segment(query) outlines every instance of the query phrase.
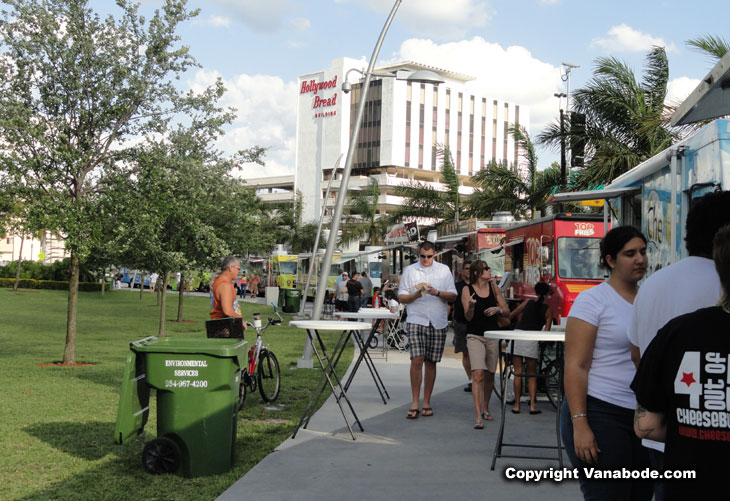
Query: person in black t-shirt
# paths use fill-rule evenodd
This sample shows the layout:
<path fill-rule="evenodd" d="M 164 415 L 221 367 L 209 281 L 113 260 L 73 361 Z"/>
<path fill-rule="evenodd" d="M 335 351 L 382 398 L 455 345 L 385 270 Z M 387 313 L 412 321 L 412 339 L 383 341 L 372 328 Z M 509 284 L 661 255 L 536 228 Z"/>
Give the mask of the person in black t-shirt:
<path fill-rule="evenodd" d="M 702 309 L 675 318 L 665 325 L 649 345 L 642 358 L 631 386 L 638 398 L 633 427 L 638 437 L 666 442 L 664 470 L 696 470 L 696 480 L 669 480 L 665 491 L 666 499 L 702 498 L 704 493 L 720 496 L 726 489 L 726 459 L 730 453 L 730 413 L 727 405 L 730 400 L 730 247 L 730 224 L 717 232 L 714 240 L 713 257 L 723 290 L 723 296 L 718 306 Z"/>
<path fill-rule="evenodd" d="M 471 392 L 472 388 L 471 380 L 472 376 L 470 361 L 466 340 L 466 319 L 464 316 L 464 309 L 461 299 L 462 289 L 469 284 L 469 278 L 471 262 L 465 260 L 461 273 L 459 274 L 460 280 L 455 284 L 457 292 L 457 300 L 452 304 L 453 310 L 452 322 L 454 333 L 453 341 L 455 353 L 462 353 L 462 364 L 468 378 L 469 382 L 464 388 L 464 391 Z"/>
<path fill-rule="evenodd" d="M 348 307 L 350 312 L 357 312 L 361 305 L 361 299 L 363 294 L 363 290 L 362 285 L 359 281 L 359 272 L 354 272 L 351 278 L 347 281 L 346 286 L 348 294 Z"/>
<path fill-rule="evenodd" d="M 544 282 L 537 282 L 534 287 L 538 300 L 525 300 L 510 314 L 510 318 L 520 318 L 514 329 L 518 330 L 532 331 L 541 330 L 550 331 L 553 318 L 552 309 L 544 302 L 551 291 L 550 286 Z M 537 362 L 539 346 L 537 341 L 514 340 L 512 345 L 514 370 L 516 375 L 524 372 L 533 374 L 537 372 Z M 537 381 L 535 377 L 528 377 L 528 389 L 530 400 L 530 415 L 540 414 L 541 412 L 536 406 Z M 522 379 L 519 375 L 514 377 L 514 385 L 515 402 L 511 413 L 520 414 L 520 401 L 522 385 Z M 523 356 L 526 362 L 523 367 Z M 522 368 L 526 365 L 526 370 Z"/>

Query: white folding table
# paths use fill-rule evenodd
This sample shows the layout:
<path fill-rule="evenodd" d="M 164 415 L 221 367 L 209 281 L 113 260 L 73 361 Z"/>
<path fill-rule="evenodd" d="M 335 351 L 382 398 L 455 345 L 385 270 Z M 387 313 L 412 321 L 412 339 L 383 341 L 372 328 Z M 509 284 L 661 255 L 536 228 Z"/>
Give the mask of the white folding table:
<path fill-rule="evenodd" d="M 399 315 L 396 313 L 392 313 L 387 309 L 364 308 L 356 312 L 338 312 L 334 314 L 340 318 L 362 320 L 376 320 L 372 325 L 366 340 L 363 340 L 359 330 L 355 329 L 350 330 L 360 350 L 360 353 L 344 386 L 345 391 L 348 389 L 362 361 L 364 360 L 369 370 L 382 399 L 384 404 L 387 404 L 386 398 L 390 398 L 368 351 L 369 344 L 375 335 L 380 321 L 384 324 L 387 319 L 397 319 Z M 361 324 L 365 322 L 358 322 Z"/>
<path fill-rule="evenodd" d="M 344 399 L 361 431 L 365 431 L 356 414 L 352 405 L 346 394 L 346 391 L 336 373 L 336 366 L 352 330 L 365 330 L 371 328 L 370 324 L 362 322 L 354 322 L 326 320 L 301 320 L 289 322 L 291 326 L 306 330 L 307 335 L 322 372 L 320 379 L 312 394 L 309 402 L 293 433 L 292 438 L 295 437 L 300 427 L 307 428 L 308 423 L 315 411 L 314 405 L 328 384 L 339 407 L 351 436 L 355 440 L 352 428 L 342 405 L 342 400 Z M 328 354 L 324 343 L 318 331 L 338 331 L 342 332 L 333 350 Z"/>
<path fill-rule="evenodd" d="M 497 441 L 494 451 L 490 470 L 494 470 L 497 458 L 546 459 L 542 456 L 516 455 L 507 455 L 502 452 L 502 447 L 517 447 L 541 449 L 557 449 L 557 460 L 561 469 L 563 465 L 562 454 L 562 444 L 560 430 L 560 418 L 562 394 L 557 403 L 556 424 L 556 430 L 557 446 L 538 445 L 525 443 L 503 443 L 507 400 L 506 395 L 506 385 L 511 372 L 514 376 L 529 377 L 548 377 L 548 374 L 515 373 L 512 364 L 507 369 L 505 365 L 506 355 L 500 342 L 499 348 L 500 352 L 499 361 L 499 366 L 502 391 L 501 392 L 501 418 Z M 565 332 L 539 331 L 505 330 L 496 330 L 494 331 L 485 331 L 484 337 L 489 339 L 506 340 L 509 346 L 513 346 L 515 340 L 536 341 L 552 341 L 557 343 L 556 356 L 558 363 L 558 387 L 562 393 L 563 383 L 563 346 L 565 339 Z"/>

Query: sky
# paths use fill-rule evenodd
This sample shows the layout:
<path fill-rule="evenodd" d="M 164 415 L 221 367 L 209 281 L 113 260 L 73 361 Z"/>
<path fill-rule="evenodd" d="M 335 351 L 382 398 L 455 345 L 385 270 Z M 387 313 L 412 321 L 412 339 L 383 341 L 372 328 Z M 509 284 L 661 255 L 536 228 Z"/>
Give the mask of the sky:
<path fill-rule="evenodd" d="M 715 64 L 711 58 L 688 47 L 685 41 L 709 34 L 730 38 L 722 28 L 726 27 L 730 4 L 717 0 L 702 0 L 692 3 L 682 0 L 614 0 L 610 2 L 590 0 L 403 0 L 384 42 L 377 64 L 408 60 L 476 76 L 475 85 L 492 96 L 531 108 L 530 134 L 534 136 L 558 116 L 560 104 L 554 93 L 566 92 L 566 84 L 561 77 L 561 62 L 580 65 L 571 71 L 570 90 L 582 87 L 591 79 L 596 57 L 614 57 L 629 64 L 640 78 L 648 50 L 655 45 L 666 47 L 670 66 L 669 101 L 678 103 L 688 95 Z M 344 57 L 369 59 L 394 0 L 188 0 L 188 8 L 201 9 L 197 17 L 181 25 L 178 33 L 202 67 L 185 75 L 182 85 L 199 90 L 221 77 L 227 90 L 221 104 L 237 108 L 237 117 L 218 146 L 227 153 L 256 145 L 267 147 L 266 167 L 246 166 L 241 174 L 245 178 L 294 174 L 295 153 L 297 76 L 329 68 L 333 59 Z M 540 169 L 558 160 L 558 152 L 538 148 Z M 100 13 L 115 12 L 110 0 L 90 0 L 90 5 Z M 149 13 L 162 5 L 161 0 L 142 0 L 141 11 Z"/>

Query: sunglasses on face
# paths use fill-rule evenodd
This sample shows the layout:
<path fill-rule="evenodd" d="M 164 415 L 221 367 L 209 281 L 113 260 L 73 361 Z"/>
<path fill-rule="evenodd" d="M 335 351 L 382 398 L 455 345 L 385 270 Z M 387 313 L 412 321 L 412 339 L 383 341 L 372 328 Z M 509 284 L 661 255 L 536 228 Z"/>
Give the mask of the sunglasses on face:
<path fill-rule="evenodd" d="M 434 257 L 434 254 L 428 255 L 426 255 L 420 254 L 420 258 L 423 259 L 430 259 Z"/>

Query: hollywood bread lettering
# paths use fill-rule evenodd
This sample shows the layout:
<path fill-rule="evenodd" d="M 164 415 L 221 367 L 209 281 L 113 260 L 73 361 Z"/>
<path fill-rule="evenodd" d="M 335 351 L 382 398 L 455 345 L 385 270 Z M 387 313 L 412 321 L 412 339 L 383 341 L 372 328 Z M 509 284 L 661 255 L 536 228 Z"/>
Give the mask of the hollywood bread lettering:
<path fill-rule="evenodd" d="M 336 88 L 338 76 L 336 75 L 333 79 L 326 81 L 318 82 L 313 79 L 307 81 L 303 81 L 300 91 L 300 94 L 313 93 L 316 95 L 320 90 L 324 90 L 334 88 Z"/>
<path fill-rule="evenodd" d="M 335 106 L 337 101 L 338 94 L 336 92 L 333 97 L 329 98 L 320 98 L 319 96 L 315 96 L 313 104 L 314 109 L 322 107 L 326 107 Z"/>

